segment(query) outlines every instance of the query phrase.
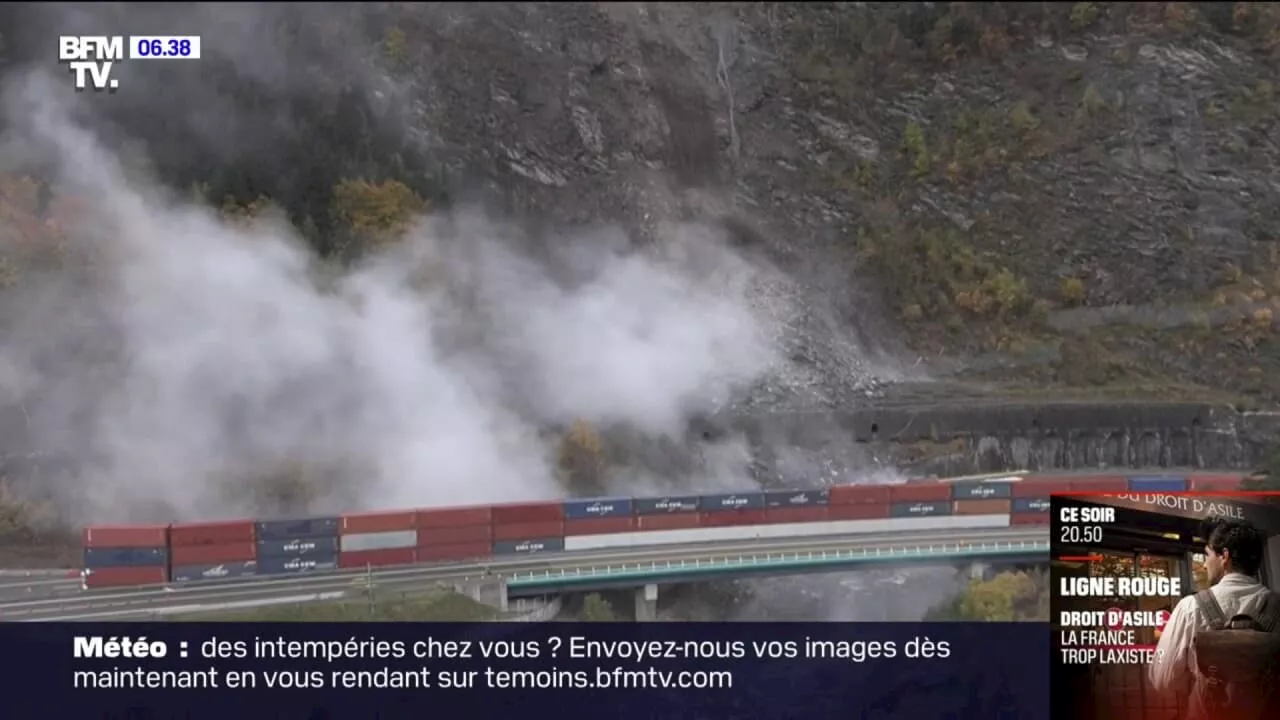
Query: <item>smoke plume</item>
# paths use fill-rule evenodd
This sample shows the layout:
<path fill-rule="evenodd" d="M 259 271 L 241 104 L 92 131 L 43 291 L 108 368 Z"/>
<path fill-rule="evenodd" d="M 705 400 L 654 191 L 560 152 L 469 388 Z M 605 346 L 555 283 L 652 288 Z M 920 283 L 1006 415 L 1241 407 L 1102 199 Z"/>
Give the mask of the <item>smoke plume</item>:
<path fill-rule="evenodd" d="M 66 84 L 35 74 L 9 92 L 7 156 L 51 168 L 59 190 L 83 200 L 67 231 L 70 245 L 87 260 L 75 269 L 25 275 L 0 310 L 0 400 L 23 408 L 37 447 L 74 457 L 74 470 L 50 489 L 71 520 L 93 522 L 224 516 L 259 512 L 251 483 L 265 471 L 302 465 L 319 488 L 309 510 L 343 510 L 553 498 L 565 494 L 555 473 L 553 440 L 542 430 L 578 419 L 602 425 L 625 424 L 652 435 L 679 434 L 689 414 L 712 411 L 775 361 L 765 331 L 746 302 L 755 269 L 727 249 L 713 228 L 675 225 L 652 252 L 629 251 L 615 230 L 582 231 L 540 245 L 515 226 L 471 208 L 423 217 L 405 242 L 333 277 L 283 222 L 233 225 L 138 176 L 65 106 Z"/>

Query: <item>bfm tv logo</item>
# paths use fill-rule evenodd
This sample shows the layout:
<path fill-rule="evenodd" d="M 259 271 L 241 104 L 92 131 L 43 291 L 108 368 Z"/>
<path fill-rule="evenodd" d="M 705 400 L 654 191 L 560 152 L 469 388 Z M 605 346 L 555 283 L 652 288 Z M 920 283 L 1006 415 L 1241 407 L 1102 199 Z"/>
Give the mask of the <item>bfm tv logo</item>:
<path fill-rule="evenodd" d="M 115 91 L 118 87 L 118 80 L 110 76 L 115 62 L 123 61 L 125 57 L 125 44 L 123 36 L 59 36 L 59 61 L 68 63 L 68 67 L 75 77 L 75 89 L 80 92 L 90 86 L 96 91 Z"/>

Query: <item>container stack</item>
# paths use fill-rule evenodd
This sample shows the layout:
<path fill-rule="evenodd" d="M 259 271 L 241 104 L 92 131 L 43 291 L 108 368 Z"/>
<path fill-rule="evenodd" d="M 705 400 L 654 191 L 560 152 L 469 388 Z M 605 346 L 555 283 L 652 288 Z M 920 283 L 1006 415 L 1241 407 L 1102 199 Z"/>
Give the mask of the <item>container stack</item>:
<path fill-rule="evenodd" d="M 257 574 L 257 550 L 254 521 L 241 521 L 176 524 L 170 527 L 171 581 L 176 582 L 245 578 Z"/>
<path fill-rule="evenodd" d="M 340 518 L 334 517 L 261 521 L 256 523 L 256 529 L 258 573 L 271 575 L 331 570 L 338 567 Z"/>
<path fill-rule="evenodd" d="M 952 515 L 951 485 L 942 484 L 907 483 L 889 486 L 890 496 L 889 517 L 894 519 L 942 516 Z"/>
<path fill-rule="evenodd" d="M 539 502 L 492 506 L 493 546 L 493 555 L 507 555 L 562 551 L 564 547 L 564 505 L 560 502 Z"/>
<path fill-rule="evenodd" d="M 418 544 L 416 552 L 418 562 L 447 562 L 490 557 L 493 553 L 492 544 L 493 537 L 491 508 L 486 506 L 418 510 L 415 514 Z"/>
<path fill-rule="evenodd" d="M 776 491 L 764 493 L 765 509 L 765 523 L 775 523 L 821 522 L 828 520 L 828 509 L 830 501 L 830 490 L 817 490 Z"/>
<path fill-rule="evenodd" d="M 673 530 L 697 528 L 700 524 L 700 497 L 695 495 L 669 496 L 657 498 L 637 498 L 633 500 L 633 511 L 636 517 L 636 529 L 641 531 L 654 530 Z"/>
<path fill-rule="evenodd" d="M 403 511 L 349 514 L 340 517 L 338 567 L 351 568 L 414 564 L 417 559 L 416 549 L 418 545 L 417 511 Z"/>
<path fill-rule="evenodd" d="M 1200 492 L 1232 492 L 1241 490 L 1240 486 L 1243 475 L 1223 475 L 1202 474 L 1190 476 L 1189 481 L 1190 490 Z"/>
<path fill-rule="evenodd" d="M 1104 476 L 1100 477 L 1072 477 L 1069 487 L 1069 492 L 1119 493 L 1127 493 L 1129 489 L 1129 482 L 1127 476 Z M 1067 492 L 1067 489 L 1059 489 L 1059 492 Z"/>
<path fill-rule="evenodd" d="M 1187 491 L 1188 480 L 1186 476 L 1176 475 L 1161 475 L 1157 476 L 1129 476 L 1129 490 L 1134 493 L 1177 493 Z"/>
<path fill-rule="evenodd" d="M 727 493 L 702 496 L 701 507 L 701 527 L 726 527 L 761 524 L 766 521 L 765 499 L 764 492 L 745 492 L 743 493 Z"/>
<path fill-rule="evenodd" d="M 631 532 L 636 529 L 631 498 L 597 498 L 568 500 L 563 503 L 564 529 L 564 537 Z"/>
<path fill-rule="evenodd" d="M 86 587 L 97 588 L 162 584 L 168 580 L 168 526 L 100 526 L 87 528 L 83 531 L 84 563 L 84 583 Z"/>
<path fill-rule="evenodd" d="M 832 487 L 829 492 L 828 519 L 832 521 L 885 519 L 889 518 L 890 494 L 890 485 L 843 485 Z"/>
<path fill-rule="evenodd" d="M 966 481 L 952 484 L 952 493 L 953 503 L 952 512 L 956 515 L 983 515 L 1010 514 L 1012 487 L 1017 482 L 986 482 Z"/>

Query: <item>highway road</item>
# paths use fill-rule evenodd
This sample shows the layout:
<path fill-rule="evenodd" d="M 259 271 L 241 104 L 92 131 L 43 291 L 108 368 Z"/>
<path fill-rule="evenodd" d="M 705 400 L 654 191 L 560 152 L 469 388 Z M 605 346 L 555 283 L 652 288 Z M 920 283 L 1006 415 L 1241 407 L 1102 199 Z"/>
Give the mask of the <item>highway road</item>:
<path fill-rule="evenodd" d="M 0 570 L 0 602 L 15 600 L 56 597 L 71 595 L 80 595 L 84 593 L 79 571 L 63 569 L 54 570 Z"/>
<path fill-rule="evenodd" d="M 723 542 L 569 553 L 495 557 L 463 565 L 430 565 L 380 568 L 368 573 L 363 569 L 122 590 L 83 591 L 71 596 L 19 600 L 0 594 L 0 621 L 67 621 L 152 620 L 165 616 L 227 611 L 272 605 L 365 597 L 370 583 L 375 592 L 424 590 L 439 585 L 451 585 L 482 579 L 487 572 L 501 577 L 515 572 L 545 569 L 568 570 L 631 563 L 691 560 L 769 552 L 816 552 L 853 548 L 886 548 L 939 544 L 1002 542 L 1048 542 L 1047 527 L 940 530 Z"/>

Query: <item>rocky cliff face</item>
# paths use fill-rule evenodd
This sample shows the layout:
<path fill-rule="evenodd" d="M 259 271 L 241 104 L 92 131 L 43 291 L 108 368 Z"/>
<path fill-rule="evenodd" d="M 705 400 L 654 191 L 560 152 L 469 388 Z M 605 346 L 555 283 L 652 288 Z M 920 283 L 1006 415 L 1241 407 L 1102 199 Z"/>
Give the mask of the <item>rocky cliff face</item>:
<path fill-rule="evenodd" d="M 813 326 L 794 353 L 835 376 L 871 369 L 847 358 L 875 358 L 876 342 L 896 337 L 871 320 L 884 312 L 935 374 L 1018 377 L 1069 385 L 1152 385 L 1168 395 L 1204 385 L 1271 398 L 1280 358 L 1276 337 L 1280 266 L 1276 242 L 1275 12 L 1257 4 L 1156 3 L 1141 6 L 961 4 L 662 5 L 634 3 L 566 6 L 536 4 L 427 11 L 407 30 L 409 78 L 425 151 L 460 175 L 482 176 L 517 208 L 576 222 L 605 216 L 626 223 L 642 238 L 655 222 L 673 217 L 726 219 L 742 243 L 761 249 L 823 301 L 803 319 Z"/>

